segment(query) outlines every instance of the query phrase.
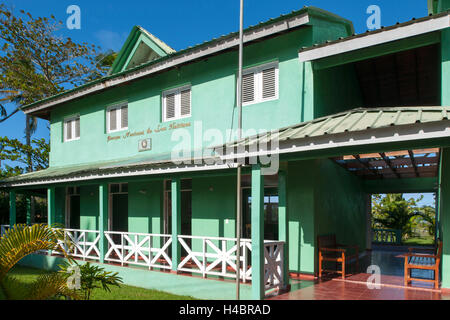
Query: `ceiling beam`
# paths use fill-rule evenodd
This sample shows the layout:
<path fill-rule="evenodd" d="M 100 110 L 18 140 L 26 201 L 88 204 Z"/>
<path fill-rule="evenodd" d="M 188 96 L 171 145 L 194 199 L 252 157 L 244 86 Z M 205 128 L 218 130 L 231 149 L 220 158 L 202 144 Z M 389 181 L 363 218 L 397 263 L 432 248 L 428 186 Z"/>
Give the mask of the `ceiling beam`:
<path fill-rule="evenodd" d="M 359 155 L 354 155 L 353 157 L 371 172 L 372 172 L 372 174 L 381 178 L 382 179 L 384 178 L 383 175 L 380 174 L 377 169 L 373 169 L 367 162 L 362 161 Z"/>
<path fill-rule="evenodd" d="M 417 178 L 418 176 L 419 178 L 419 174 L 417 166 L 414 155 L 413 151 L 409 150 L 408 153 L 409 151 L 410 160 L 415 172 Z"/>
<path fill-rule="evenodd" d="M 392 165 L 391 160 L 387 157 L 385 153 L 380 153 L 380 155 L 383 159 L 387 165 L 397 177 L 399 179 L 401 178 L 400 174 L 397 172 L 396 168 Z"/>

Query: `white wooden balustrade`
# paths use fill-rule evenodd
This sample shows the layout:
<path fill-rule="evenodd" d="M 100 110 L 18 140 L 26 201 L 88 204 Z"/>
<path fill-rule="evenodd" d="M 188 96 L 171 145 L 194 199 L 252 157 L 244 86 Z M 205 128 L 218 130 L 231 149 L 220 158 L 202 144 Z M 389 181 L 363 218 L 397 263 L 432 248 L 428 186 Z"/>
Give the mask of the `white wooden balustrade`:
<path fill-rule="evenodd" d="M 190 236 L 179 235 L 177 240 L 182 249 L 182 258 L 177 267 L 178 271 L 200 274 L 204 277 L 208 275 L 218 276 L 226 278 L 236 278 L 236 260 L 237 242 L 236 238 L 229 238 Z M 172 235 L 105 231 L 104 236 L 108 243 L 108 249 L 104 257 L 105 261 L 120 263 L 122 265 L 142 265 L 151 268 L 172 269 L 171 249 L 172 245 Z M 65 240 L 58 245 L 65 249 L 71 256 L 85 259 L 100 260 L 99 244 L 101 235 L 99 231 L 89 230 L 64 229 Z M 283 287 L 284 242 L 278 241 L 264 241 L 264 284 L 266 290 Z M 244 283 L 252 279 L 251 256 L 253 242 L 249 239 L 241 239 L 240 277 Z M 1 224 L 2 235 L 10 226 Z M 72 243 L 69 249 L 67 243 Z M 57 249 L 52 253 L 58 253 Z"/>
<path fill-rule="evenodd" d="M 177 270 L 186 272 L 199 273 L 204 277 L 207 275 L 212 275 L 232 278 L 236 278 L 236 255 L 237 247 L 235 238 L 200 237 L 198 236 L 183 236 L 179 235 L 178 241 L 186 253 L 179 264 Z M 241 268 L 240 277 L 244 282 L 251 279 L 251 267 L 249 259 L 251 255 L 251 240 L 246 239 L 242 239 L 240 243 L 241 250 L 240 263 Z"/>
<path fill-rule="evenodd" d="M 99 242 L 100 240 L 100 232 L 95 230 L 84 230 L 68 229 L 64 229 L 64 233 L 65 241 L 59 243 L 59 246 L 65 250 L 68 254 L 74 257 L 82 258 L 84 260 L 89 259 L 96 260 L 100 260 Z M 71 243 L 71 247 L 67 247 L 67 243 Z M 54 253 L 58 253 L 57 249 Z"/>
<path fill-rule="evenodd" d="M 279 287 L 283 286 L 284 256 L 284 242 L 265 241 L 264 246 L 264 255 L 265 259 L 264 274 L 265 289 L 268 290 Z"/>
<path fill-rule="evenodd" d="M 105 231 L 105 236 L 108 242 L 109 247 L 105 257 L 105 261 L 108 261 L 121 263 L 121 265 L 128 264 L 148 266 L 150 268 L 171 269 L 172 265 L 172 261 L 169 252 L 168 252 L 172 242 L 172 238 L 171 235 L 122 232 Z"/>

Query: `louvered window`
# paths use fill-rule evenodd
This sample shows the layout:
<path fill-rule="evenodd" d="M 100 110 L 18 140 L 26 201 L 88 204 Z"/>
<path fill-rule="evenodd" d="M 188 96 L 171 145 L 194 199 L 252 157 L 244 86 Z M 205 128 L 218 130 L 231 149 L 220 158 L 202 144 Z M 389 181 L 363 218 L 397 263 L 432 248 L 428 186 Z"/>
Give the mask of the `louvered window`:
<path fill-rule="evenodd" d="M 107 133 L 112 132 L 124 130 L 128 128 L 128 106 L 125 102 L 125 104 L 121 104 L 112 106 L 107 109 L 107 116 L 106 114 L 107 120 L 106 119 L 107 124 Z"/>
<path fill-rule="evenodd" d="M 64 141 L 69 141 L 78 140 L 80 137 L 80 117 L 78 116 L 73 116 L 75 117 L 68 118 L 64 120 Z"/>
<path fill-rule="evenodd" d="M 271 100 L 278 99 L 278 62 L 275 62 L 244 70 L 243 75 L 243 87 L 242 85 L 243 94 L 242 99 L 243 105 L 247 105 Z"/>
<path fill-rule="evenodd" d="M 191 116 L 191 90 L 190 86 L 185 86 L 183 87 L 167 91 L 163 93 L 163 121 L 169 121 L 183 118 Z"/>

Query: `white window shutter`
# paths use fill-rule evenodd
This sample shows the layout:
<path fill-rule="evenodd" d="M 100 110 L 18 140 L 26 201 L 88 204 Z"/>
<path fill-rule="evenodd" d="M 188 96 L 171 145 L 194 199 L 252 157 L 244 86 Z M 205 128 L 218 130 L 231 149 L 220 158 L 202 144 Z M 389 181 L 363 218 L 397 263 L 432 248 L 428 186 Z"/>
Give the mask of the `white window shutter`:
<path fill-rule="evenodd" d="M 191 111 L 191 91 L 190 89 L 186 89 L 188 90 L 181 91 L 181 101 L 180 106 L 181 112 L 181 116 L 185 116 L 190 115 Z"/>
<path fill-rule="evenodd" d="M 262 71 L 262 98 L 264 99 L 268 99 L 276 97 L 276 71 L 275 67 L 271 67 L 273 68 L 266 69 Z"/>
<path fill-rule="evenodd" d="M 70 121 L 66 121 L 65 124 L 66 140 L 71 140 L 72 138 L 72 121 L 68 120 Z"/>
<path fill-rule="evenodd" d="M 250 73 L 243 75 L 243 79 L 242 89 L 243 93 L 242 94 L 242 102 L 245 103 L 253 102 L 255 99 L 255 74 L 253 73 Z"/>
<path fill-rule="evenodd" d="M 121 109 L 121 128 L 123 129 L 128 127 L 128 106 L 123 106 Z"/>
<path fill-rule="evenodd" d="M 171 94 L 169 94 L 165 96 L 165 118 L 167 119 L 171 119 L 175 117 L 175 93 Z"/>
<path fill-rule="evenodd" d="M 109 131 L 113 131 L 117 129 L 117 113 L 116 115 L 117 110 L 115 109 L 110 109 L 109 112 Z"/>
<path fill-rule="evenodd" d="M 75 134 L 74 138 L 79 138 L 80 136 L 80 118 L 78 118 L 80 117 L 76 118 L 73 122 L 75 126 Z"/>

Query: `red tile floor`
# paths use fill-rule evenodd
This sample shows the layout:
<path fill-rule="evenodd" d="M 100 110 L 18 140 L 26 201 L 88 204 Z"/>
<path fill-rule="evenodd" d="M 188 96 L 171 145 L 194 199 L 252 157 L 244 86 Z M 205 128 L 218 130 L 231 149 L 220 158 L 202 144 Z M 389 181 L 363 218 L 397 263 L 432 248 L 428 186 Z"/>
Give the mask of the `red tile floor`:
<path fill-rule="evenodd" d="M 443 293 L 438 289 L 434 289 L 429 283 L 423 282 L 414 282 L 408 287 L 403 287 L 403 261 L 401 255 L 405 248 L 377 248 L 362 262 L 362 270 L 366 269 L 368 265 L 378 265 L 381 270 L 381 288 L 377 289 L 369 289 L 366 281 L 370 275 L 363 272 L 347 276 L 345 280 L 338 277 L 331 277 L 327 279 L 319 280 L 302 280 L 291 278 L 291 291 L 287 293 L 269 298 L 275 300 L 450 300 L 450 293 Z M 424 274 L 423 277 L 434 276 L 431 274 Z"/>

